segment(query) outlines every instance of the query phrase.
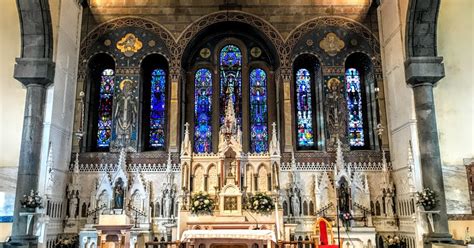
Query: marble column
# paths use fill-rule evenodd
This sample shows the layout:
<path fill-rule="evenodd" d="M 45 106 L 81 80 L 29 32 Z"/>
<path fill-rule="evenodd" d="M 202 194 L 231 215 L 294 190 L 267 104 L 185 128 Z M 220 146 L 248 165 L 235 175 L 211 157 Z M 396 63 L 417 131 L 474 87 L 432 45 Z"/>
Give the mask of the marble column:
<path fill-rule="evenodd" d="M 444 67 L 442 63 L 442 57 L 411 57 L 405 63 L 405 68 L 407 83 L 413 88 L 418 134 L 423 187 L 428 187 L 434 190 L 438 195 L 439 202 L 438 207 L 434 210 L 439 210 L 441 212 L 434 217 L 434 233 L 426 236 L 428 240 L 450 239 L 447 214 L 445 193 L 443 179 L 442 167 L 440 155 L 438 135 L 433 94 L 433 88 L 438 81 L 444 77 Z"/>
<path fill-rule="evenodd" d="M 22 211 L 20 200 L 32 190 L 38 191 L 38 183 L 40 168 L 40 157 L 42 136 L 44 108 L 46 91 L 47 86 L 53 82 L 54 70 L 54 65 L 51 59 L 18 58 L 15 66 L 14 77 L 26 87 L 26 99 L 20 153 L 14 212 L 14 221 L 12 229 L 12 242 L 30 243 L 36 239 L 26 235 L 27 221 L 25 216 L 19 216 Z"/>

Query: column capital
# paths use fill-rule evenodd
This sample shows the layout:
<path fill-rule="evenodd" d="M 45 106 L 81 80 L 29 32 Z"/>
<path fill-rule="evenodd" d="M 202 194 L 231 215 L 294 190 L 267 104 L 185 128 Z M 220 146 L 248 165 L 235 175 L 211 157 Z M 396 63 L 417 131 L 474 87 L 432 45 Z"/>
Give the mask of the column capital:
<path fill-rule="evenodd" d="M 415 87 L 428 84 L 433 85 L 445 76 L 444 65 L 442 62 L 443 57 L 409 57 L 405 62 L 405 71 L 406 81 L 410 86 Z"/>
<path fill-rule="evenodd" d="M 14 78 L 21 82 L 25 86 L 32 84 L 47 86 L 53 83 L 54 79 L 54 72 L 55 66 L 51 59 L 47 58 L 16 58 L 16 62 L 14 70 Z"/>

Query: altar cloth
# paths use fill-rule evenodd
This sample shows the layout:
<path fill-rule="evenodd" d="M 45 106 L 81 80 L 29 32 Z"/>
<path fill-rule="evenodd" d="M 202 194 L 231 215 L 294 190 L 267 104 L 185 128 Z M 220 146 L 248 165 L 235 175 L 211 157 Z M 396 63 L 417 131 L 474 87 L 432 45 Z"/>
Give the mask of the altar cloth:
<path fill-rule="evenodd" d="M 192 239 L 236 239 L 259 240 L 263 240 L 267 241 L 270 240 L 276 243 L 276 238 L 275 233 L 271 230 L 260 230 L 238 229 L 230 229 L 222 230 L 217 229 L 217 230 L 185 230 L 181 236 L 181 242 L 186 242 Z"/>

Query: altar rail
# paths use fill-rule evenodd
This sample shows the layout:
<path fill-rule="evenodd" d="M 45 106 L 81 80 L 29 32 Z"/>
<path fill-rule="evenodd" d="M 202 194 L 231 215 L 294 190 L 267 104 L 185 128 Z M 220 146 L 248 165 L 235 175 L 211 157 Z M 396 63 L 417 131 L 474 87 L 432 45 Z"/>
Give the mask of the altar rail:
<path fill-rule="evenodd" d="M 276 245 L 277 248 L 318 248 L 319 246 L 318 241 L 319 240 L 316 239 L 312 240 L 308 240 L 286 241 L 279 241 Z M 178 241 L 173 242 L 157 241 L 150 241 L 145 243 L 145 248 L 186 248 L 185 243 L 182 243 Z M 262 248 L 268 248 L 265 244 Z"/>
<path fill-rule="evenodd" d="M 317 248 L 319 247 L 318 242 L 315 238 L 314 240 L 307 240 L 289 241 L 278 241 L 277 246 L 279 248 Z"/>
<path fill-rule="evenodd" d="M 185 243 L 182 243 L 178 241 L 173 242 L 159 241 L 150 241 L 145 243 L 145 248 L 183 248 L 185 247 Z"/>

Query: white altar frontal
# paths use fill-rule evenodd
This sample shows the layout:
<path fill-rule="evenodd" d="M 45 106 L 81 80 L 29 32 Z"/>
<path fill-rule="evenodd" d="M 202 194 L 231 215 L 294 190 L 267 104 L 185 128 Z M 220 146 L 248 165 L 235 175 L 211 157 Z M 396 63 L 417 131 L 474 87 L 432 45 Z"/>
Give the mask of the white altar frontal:
<path fill-rule="evenodd" d="M 133 155 L 133 151 L 122 147 L 116 164 L 85 164 L 80 162 L 78 155 L 71 169 L 72 180 L 68 187 L 70 209 L 80 214 L 68 216 L 65 231 L 72 233 L 80 232 L 80 248 L 120 248 L 153 246 L 163 242 L 176 245 L 180 244 L 203 248 L 233 247 L 237 248 L 268 247 L 280 242 L 299 241 L 318 242 L 320 236 L 315 221 L 320 217 L 324 217 L 332 223 L 335 238 L 339 237 L 344 248 L 375 247 L 381 232 L 389 233 L 396 230 L 396 216 L 393 203 L 395 192 L 390 174 L 390 165 L 386 160 L 383 152 L 381 162 L 345 162 L 345 151 L 341 142 L 337 141 L 331 162 L 299 162 L 293 153 L 284 161 L 278 137 L 276 124 L 272 124 L 269 137 L 268 153 L 243 153 L 241 128 L 237 124 L 232 100 L 230 96 L 219 133 L 219 145 L 216 153 L 195 153 L 192 145 L 189 124 L 185 123 L 180 152 L 173 157 L 169 152 L 166 162 L 161 164 L 129 164 L 126 159 Z M 207 194 L 213 203 L 212 210 L 206 214 L 193 214 L 191 198 L 198 193 Z M 275 205 L 264 214 L 252 211 L 248 207 L 248 200 L 258 194 L 267 196 Z M 351 215 L 351 221 L 344 223 L 339 219 L 342 210 Z"/>

